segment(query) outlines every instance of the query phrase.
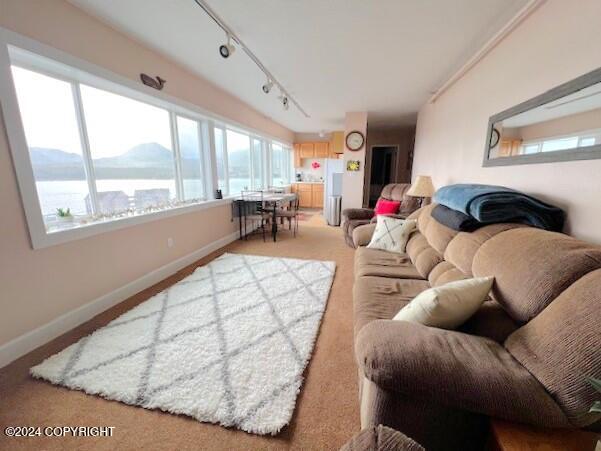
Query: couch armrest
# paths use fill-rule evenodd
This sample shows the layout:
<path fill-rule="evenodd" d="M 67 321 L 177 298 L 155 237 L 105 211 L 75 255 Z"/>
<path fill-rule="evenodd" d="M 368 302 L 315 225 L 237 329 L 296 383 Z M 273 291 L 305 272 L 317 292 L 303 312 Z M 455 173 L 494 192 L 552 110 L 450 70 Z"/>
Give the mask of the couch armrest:
<path fill-rule="evenodd" d="M 402 321 L 378 320 L 365 325 L 357 335 L 355 346 L 358 363 L 363 375 L 384 390 L 395 392 L 420 402 L 436 402 L 450 407 L 504 419 L 549 427 L 571 427 L 562 411 L 537 380 L 501 346 L 492 340 L 458 332 L 439 329 Z"/>
<path fill-rule="evenodd" d="M 345 209 L 342 213 L 343 221 L 352 220 L 368 220 L 372 218 L 375 214 L 373 209 L 363 208 L 351 208 Z"/>
<path fill-rule="evenodd" d="M 357 227 L 353 230 L 352 235 L 353 242 L 356 248 L 360 246 L 365 246 L 370 243 L 372 237 L 376 227 L 376 224 L 368 224 L 362 225 Z"/>

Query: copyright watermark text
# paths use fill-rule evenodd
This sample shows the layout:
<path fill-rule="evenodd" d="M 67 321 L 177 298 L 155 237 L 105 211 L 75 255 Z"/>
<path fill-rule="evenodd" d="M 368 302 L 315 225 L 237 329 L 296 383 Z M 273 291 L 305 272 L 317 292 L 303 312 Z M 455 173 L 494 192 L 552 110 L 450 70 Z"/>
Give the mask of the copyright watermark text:
<path fill-rule="evenodd" d="M 37 426 L 6 426 L 3 431 L 5 436 L 10 437 L 97 437 L 112 437 L 115 429 L 115 426 L 47 426 L 43 427 Z"/>

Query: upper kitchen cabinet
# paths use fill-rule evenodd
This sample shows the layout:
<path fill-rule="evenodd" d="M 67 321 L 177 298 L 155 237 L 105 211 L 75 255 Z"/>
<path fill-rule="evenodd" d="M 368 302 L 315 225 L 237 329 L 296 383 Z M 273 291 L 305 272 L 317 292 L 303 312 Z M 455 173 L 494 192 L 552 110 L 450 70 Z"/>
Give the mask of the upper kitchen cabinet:
<path fill-rule="evenodd" d="M 302 161 L 300 153 L 300 144 L 296 142 L 293 146 L 294 152 L 294 168 L 301 168 L 302 166 Z"/>
<path fill-rule="evenodd" d="M 315 143 L 314 144 L 314 158 L 328 158 L 329 156 L 329 143 L 327 142 L 317 142 Z"/>
<path fill-rule="evenodd" d="M 344 151 L 344 131 L 336 131 L 331 133 L 330 148 L 330 154 L 342 154 Z"/>
<path fill-rule="evenodd" d="M 314 158 L 315 156 L 315 148 L 314 143 L 310 142 L 306 142 L 304 143 L 300 143 L 300 158 Z"/>

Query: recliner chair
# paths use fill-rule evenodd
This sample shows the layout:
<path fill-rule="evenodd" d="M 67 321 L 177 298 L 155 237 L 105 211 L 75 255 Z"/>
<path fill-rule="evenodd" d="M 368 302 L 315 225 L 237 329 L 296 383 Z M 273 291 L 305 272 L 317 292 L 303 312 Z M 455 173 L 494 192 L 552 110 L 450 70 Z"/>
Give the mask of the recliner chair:
<path fill-rule="evenodd" d="M 411 186 L 409 183 L 395 183 L 386 185 L 382 190 L 379 199 L 397 201 L 401 202 L 398 215 L 401 217 L 405 217 L 419 209 L 418 198 L 412 197 L 406 194 Z M 346 209 L 342 212 L 342 226 L 344 231 L 346 243 L 351 247 L 355 247 L 353 240 L 353 231 L 356 227 L 374 222 L 376 218 L 374 209 L 366 208 L 352 208 Z"/>

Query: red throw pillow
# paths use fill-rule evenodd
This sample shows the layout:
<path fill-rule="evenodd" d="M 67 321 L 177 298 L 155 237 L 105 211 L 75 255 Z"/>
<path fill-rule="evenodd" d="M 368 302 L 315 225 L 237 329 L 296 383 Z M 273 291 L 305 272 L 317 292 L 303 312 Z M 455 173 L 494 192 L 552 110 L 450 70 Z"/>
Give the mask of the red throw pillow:
<path fill-rule="evenodd" d="M 377 202 L 375 208 L 375 215 L 384 215 L 395 214 L 397 213 L 401 203 L 400 201 L 393 201 L 380 198 Z"/>

